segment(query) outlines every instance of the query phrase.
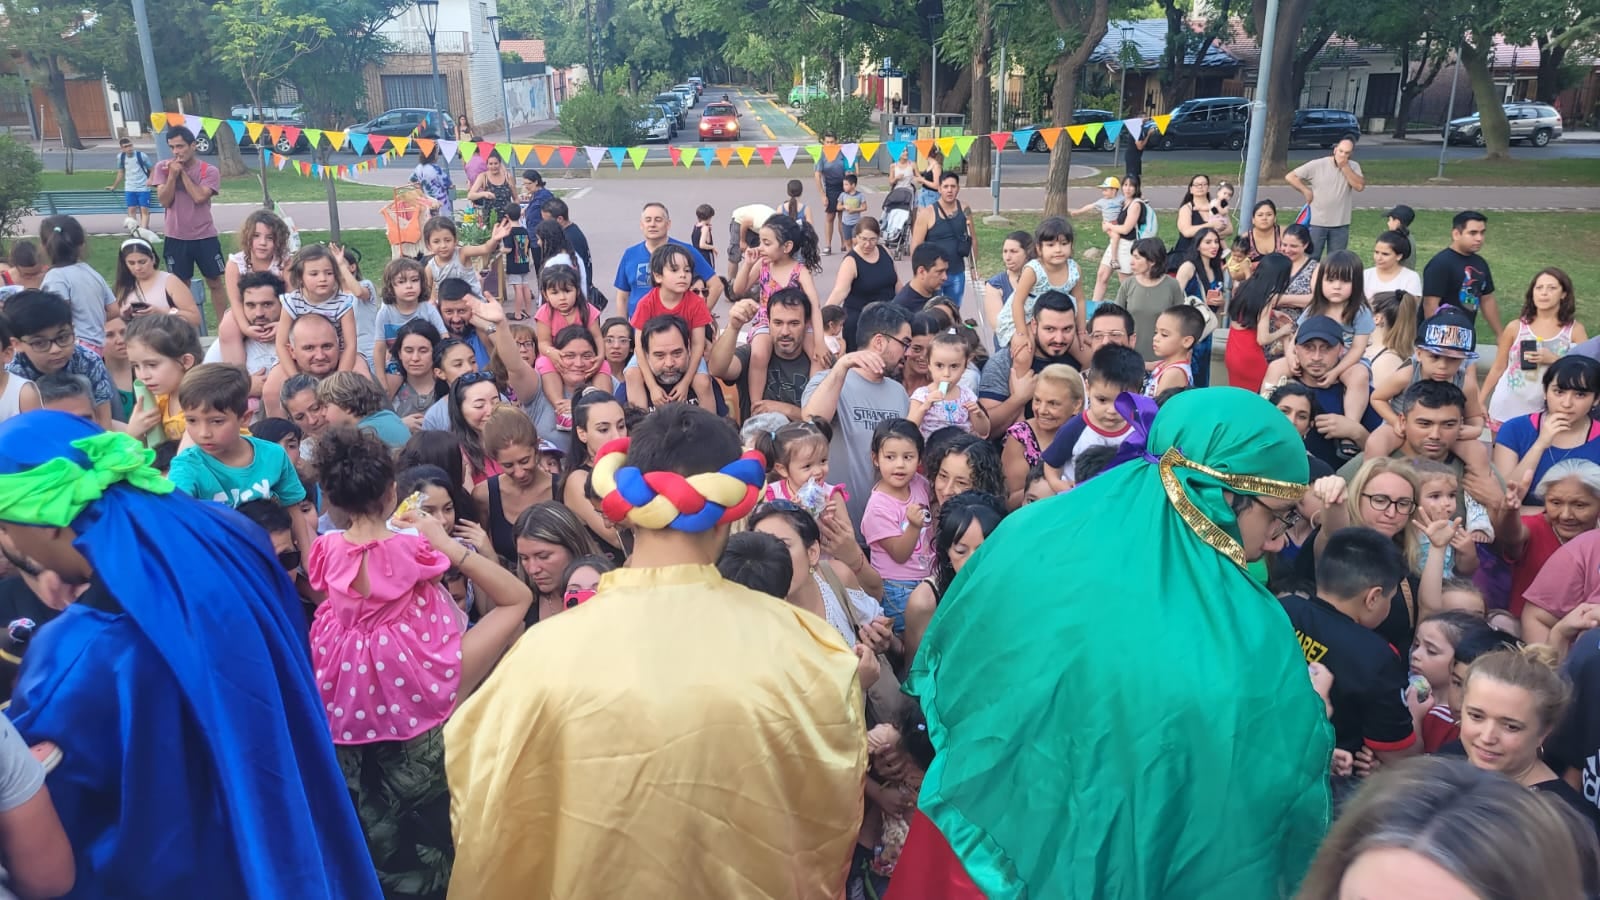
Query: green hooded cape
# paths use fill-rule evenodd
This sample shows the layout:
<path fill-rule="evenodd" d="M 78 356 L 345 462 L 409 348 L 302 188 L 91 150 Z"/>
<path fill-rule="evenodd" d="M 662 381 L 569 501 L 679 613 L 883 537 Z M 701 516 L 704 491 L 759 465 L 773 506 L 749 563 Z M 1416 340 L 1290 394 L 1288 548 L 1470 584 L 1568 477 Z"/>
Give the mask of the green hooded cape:
<path fill-rule="evenodd" d="M 1306 482 L 1308 469 L 1304 445 L 1288 421 L 1261 398 L 1242 389 L 1216 388 L 1182 393 L 1160 410 L 1149 435 L 1147 456 L 1122 464 L 1064 495 L 1028 506 L 1010 515 L 964 568 L 940 604 L 915 659 L 907 690 L 920 698 L 937 755 L 922 788 L 919 805 L 990 900 L 1006 898 L 1279 898 L 1293 893 L 1329 823 L 1328 765 L 1333 736 L 1293 630 L 1277 601 L 1221 548 L 1238 550 L 1235 520 L 1223 493 L 1225 477 L 1234 493 L 1298 496 L 1287 482 Z"/>

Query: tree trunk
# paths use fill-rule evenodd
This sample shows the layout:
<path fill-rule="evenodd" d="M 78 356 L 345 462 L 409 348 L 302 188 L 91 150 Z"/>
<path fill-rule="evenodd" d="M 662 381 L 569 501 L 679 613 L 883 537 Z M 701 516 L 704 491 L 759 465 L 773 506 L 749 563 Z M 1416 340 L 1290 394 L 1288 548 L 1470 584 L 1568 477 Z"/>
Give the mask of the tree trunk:
<path fill-rule="evenodd" d="M 1552 41 L 1541 41 L 1539 45 L 1540 54 L 1537 78 L 1536 99 L 1541 102 L 1554 104 L 1563 87 L 1561 71 L 1568 49 L 1566 43 L 1556 43 Z"/>
<path fill-rule="evenodd" d="M 327 178 L 325 182 L 327 207 L 329 216 L 329 222 L 330 242 L 338 244 L 341 240 L 341 230 L 337 200 L 335 179 Z M 322 160 L 324 165 L 328 162 L 328 158 L 331 154 L 331 149 L 319 150 L 319 156 Z"/>
<path fill-rule="evenodd" d="M 994 106 L 989 62 L 993 43 L 992 7 L 988 0 L 977 0 L 977 33 L 969 72 L 970 86 L 970 119 L 966 133 L 981 135 L 972 145 L 968 160 L 967 185 L 987 184 L 991 181 L 993 153 L 993 143 L 986 137 L 994 128 Z"/>
<path fill-rule="evenodd" d="M 966 111 L 971 90 L 972 70 L 968 67 L 954 68 L 941 65 L 940 81 L 941 93 L 938 104 L 938 112 L 942 114 L 958 114 Z"/>
<path fill-rule="evenodd" d="M 1481 133 L 1484 139 L 1485 159 L 1494 160 L 1509 159 L 1509 124 L 1503 108 L 1500 87 L 1495 84 L 1489 65 L 1489 53 L 1480 51 L 1469 43 L 1463 42 L 1461 46 L 1461 62 L 1467 73 L 1480 119 Z"/>
<path fill-rule="evenodd" d="M 1407 125 L 1414 100 L 1420 89 L 1411 74 L 1412 53 L 1413 47 L 1410 42 L 1402 42 L 1399 51 L 1398 65 L 1402 79 L 1400 96 L 1392 136 L 1397 139 L 1404 139 L 1407 134 Z M 1422 65 L 1426 65 L 1428 57 L 1424 56 Z"/>
<path fill-rule="evenodd" d="M 1063 132 L 1052 152 L 1047 178 L 1043 216 L 1068 216 L 1070 208 L 1068 197 L 1073 142 Z M 1071 62 L 1072 55 L 1065 54 L 1057 57 L 1055 85 L 1052 97 L 1053 109 L 1052 125 L 1065 126 L 1075 105 L 1079 68 Z M 1098 38 L 1090 46 L 1098 42 Z"/>
<path fill-rule="evenodd" d="M 1289 169 L 1287 161 L 1290 125 L 1304 82 L 1303 69 L 1298 80 L 1292 77 L 1300 35 L 1310 11 L 1310 0 L 1280 0 L 1271 67 L 1275 77 L 1270 80 L 1267 99 L 1268 113 L 1262 151 L 1262 166 L 1259 176 L 1262 181 L 1281 179 Z M 1264 27 L 1265 0 L 1254 0 L 1254 21 L 1258 35 Z"/>
<path fill-rule="evenodd" d="M 58 57 L 52 54 L 44 58 L 47 80 L 46 93 L 57 122 L 63 147 L 72 150 L 81 150 L 85 149 L 78 134 L 70 109 L 66 91 L 66 79 Z"/>
<path fill-rule="evenodd" d="M 217 165 L 223 178 L 243 176 L 250 173 L 230 127 L 220 126 L 212 138 L 217 150 Z M 212 116 L 222 119 L 229 118 L 230 106 L 214 93 L 207 97 L 205 106 Z M 263 175 L 263 192 L 264 200 L 270 200 L 266 196 L 266 187 Z"/>

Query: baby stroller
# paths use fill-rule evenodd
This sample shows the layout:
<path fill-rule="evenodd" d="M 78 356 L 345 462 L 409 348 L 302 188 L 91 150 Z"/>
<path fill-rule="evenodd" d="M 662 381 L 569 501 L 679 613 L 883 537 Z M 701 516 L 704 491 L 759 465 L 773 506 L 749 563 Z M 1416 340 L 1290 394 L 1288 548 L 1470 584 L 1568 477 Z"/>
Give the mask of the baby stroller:
<path fill-rule="evenodd" d="M 892 189 L 885 197 L 882 207 L 883 214 L 881 239 L 883 246 L 889 250 L 893 259 L 899 260 L 908 252 L 911 229 L 911 220 L 916 208 L 916 193 L 912 187 L 903 186 Z"/>

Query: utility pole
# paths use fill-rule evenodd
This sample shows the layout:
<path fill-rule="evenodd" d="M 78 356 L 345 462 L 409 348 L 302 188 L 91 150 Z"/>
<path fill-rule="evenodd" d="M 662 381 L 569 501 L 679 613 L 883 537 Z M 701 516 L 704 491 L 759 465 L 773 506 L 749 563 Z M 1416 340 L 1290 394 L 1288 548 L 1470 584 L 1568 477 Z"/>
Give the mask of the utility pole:
<path fill-rule="evenodd" d="M 164 106 L 159 84 L 148 17 L 144 0 L 131 0 L 144 75 L 148 103 L 152 114 L 164 112 Z M 171 153 L 157 128 L 154 133 L 155 153 L 158 159 L 169 158 Z"/>
<path fill-rule="evenodd" d="M 1442 134 L 1441 148 L 1436 176 L 1434 180 L 1444 181 L 1444 169 L 1450 138 L 1450 122 L 1453 115 L 1453 110 L 1457 87 L 1459 81 L 1461 44 L 1458 39 L 1452 76 L 1451 87 Z"/>
<path fill-rule="evenodd" d="M 1249 136 L 1244 174 L 1241 186 L 1239 210 L 1252 211 L 1256 201 L 1267 117 L 1267 96 L 1272 75 L 1272 65 L 1280 0 L 1267 0 L 1260 45 L 1260 61 L 1255 94 L 1251 104 Z"/>
<path fill-rule="evenodd" d="M 1009 13 L 1015 8 L 1016 4 L 1012 2 L 1000 2 L 994 8 L 995 13 L 1006 16 L 1006 23 L 1003 27 L 999 58 L 997 113 L 994 131 L 1009 131 L 1005 118 L 1006 91 L 1008 82 L 1007 51 L 1010 27 Z M 986 221 L 990 224 L 1005 224 L 1000 212 L 1001 176 L 1003 150 L 997 147 L 993 153 L 994 161 L 992 172 L 991 194 L 993 203 L 992 214 Z"/>

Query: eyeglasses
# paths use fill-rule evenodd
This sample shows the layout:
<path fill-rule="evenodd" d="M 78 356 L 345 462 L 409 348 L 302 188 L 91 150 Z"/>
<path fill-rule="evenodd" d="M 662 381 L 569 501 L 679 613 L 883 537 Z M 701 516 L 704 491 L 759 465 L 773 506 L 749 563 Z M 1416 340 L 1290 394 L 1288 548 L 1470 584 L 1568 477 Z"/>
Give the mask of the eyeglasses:
<path fill-rule="evenodd" d="M 855 236 L 855 240 L 865 244 L 876 244 L 880 241 L 880 236 L 873 234 L 859 233 Z"/>
<path fill-rule="evenodd" d="M 1091 332 L 1088 338 L 1092 341 L 1104 341 L 1108 340 L 1119 341 L 1126 339 L 1127 333 L 1123 331 L 1111 331 L 1107 332 Z"/>
<path fill-rule="evenodd" d="M 531 348 L 535 346 L 536 342 L 532 340 L 517 340 L 515 343 L 518 348 Z"/>
<path fill-rule="evenodd" d="M 70 327 L 51 338 L 28 338 L 23 341 L 31 351 L 42 354 L 48 352 L 53 348 L 67 349 L 75 343 L 75 331 Z"/>
<path fill-rule="evenodd" d="M 1280 512 L 1256 497 L 1251 497 L 1252 501 L 1267 510 L 1276 523 L 1268 532 L 1268 540 L 1275 540 L 1299 525 L 1304 521 L 1304 517 L 1295 508 Z"/>
<path fill-rule="evenodd" d="M 884 336 L 900 344 L 905 351 L 910 352 L 913 347 L 913 343 L 911 339 L 898 337 L 893 335 L 886 335 Z"/>
<path fill-rule="evenodd" d="M 1415 510 L 1416 504 L 1412 498 L 1394 498 L 1381 494 L 1362 494 L 1361 498 L 1367 501 L 1374 511 L 1383 512 L 1393 507 L 1398 514 L 1408 517 Z"/>

